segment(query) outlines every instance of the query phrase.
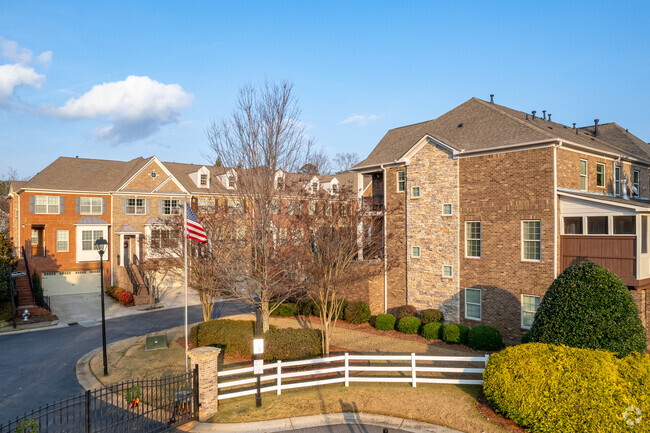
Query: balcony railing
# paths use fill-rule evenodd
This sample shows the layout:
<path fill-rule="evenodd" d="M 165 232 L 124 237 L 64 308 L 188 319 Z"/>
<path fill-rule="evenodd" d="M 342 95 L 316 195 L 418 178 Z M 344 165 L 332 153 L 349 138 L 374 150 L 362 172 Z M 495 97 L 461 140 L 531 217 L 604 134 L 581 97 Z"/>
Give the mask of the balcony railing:
<path fill-rule="evenodd" d="M 384 196 L 374 196 L 372 197 L 363 197 L 362 205 L 362 209 L 366 212 L 379 212 L 383 211 L 384 207 Z"/>

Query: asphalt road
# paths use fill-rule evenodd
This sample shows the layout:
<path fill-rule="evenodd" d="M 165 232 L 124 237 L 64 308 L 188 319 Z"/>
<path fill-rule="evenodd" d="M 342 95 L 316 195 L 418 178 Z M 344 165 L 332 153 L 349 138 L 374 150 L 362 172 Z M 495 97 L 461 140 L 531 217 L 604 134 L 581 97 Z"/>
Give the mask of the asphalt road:
<path fill-rule="evenodd" d="M 85 354 L 101 345 L 101 326 L 85 327 L 76 325 L 65 328 L 50 329 L 18 334 L 0 334 L 0 424 L 53 401 L 79 394 L 84 391 L 76 379 L 75 366 L 78 359 Z M 175 308 L 106 320 L 107 343 L 111 343 L 131 337 L 183 325 L 184 315 L 183 308 Z M 223 316 L 246 312 L 251 307 L 231 302 L 225 302 L 219 313 Z M 189 310 L 189 323 L 202 321 L 201 306 L 191 306 Z"/>

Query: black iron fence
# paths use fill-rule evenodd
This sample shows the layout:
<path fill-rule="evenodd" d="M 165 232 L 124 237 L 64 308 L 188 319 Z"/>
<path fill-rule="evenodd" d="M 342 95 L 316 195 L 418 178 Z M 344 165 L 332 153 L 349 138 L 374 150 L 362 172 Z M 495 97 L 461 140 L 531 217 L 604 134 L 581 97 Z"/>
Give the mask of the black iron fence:
<path fill-rule="evenodd" d="M 0 433 L 25 433 L 31 431 L 46 433 L 82 432 L 89 433 L 112 432 L 126 432 L 130 433 L 141 432 L 151 433 L 164 432 L 178 425 L 198 418 L 198 367 L 193 371 L 176 376 L 162 379 L 129 381 L 84 393 L 73 397 L 54 402 L 31 412 L 4 425 L 0 425 Z"/>

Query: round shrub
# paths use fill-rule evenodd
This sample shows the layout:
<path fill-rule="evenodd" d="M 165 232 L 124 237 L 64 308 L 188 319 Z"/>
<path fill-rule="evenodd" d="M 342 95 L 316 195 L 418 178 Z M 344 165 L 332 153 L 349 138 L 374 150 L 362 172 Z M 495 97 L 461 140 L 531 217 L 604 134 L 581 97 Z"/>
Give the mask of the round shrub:
<path fill-rule="evenodd" d="M 609 350 L 623 356 L 636 352 L 642 353 L 647 350 L 646 335 L 635 303 L 628 289 L 614 273 L 599 265 L 592 262 L 582 262 L 566 269 L 549 287 L 536 314 L 530 333 L 530 341 L 555 344 L 562 344 L 573 347 Z"/>
<path fill-rule="evenodd" d="M 418 317 L 404 317 L 397 322 L 397 329 L 401 332 L 408 334 L 417 334 L 421 326 L 421 323 Z"/>
<path fill-rule="evenodd" d="M 453 344 L 467 344 L 469 331 L 469 328 L 463 325 L 455 324 L 449 324 L 442 327 L 442 331 L 441 335 L 443 340 L 448 343 Z"/>
<path fill-rule="evenodd" d="M 646 408 L 650 401 L 647 385 L 650 381 L 650 355 L 636 355 L 618 359 L 615 354 L 602 350 L 581 349 L 549 344 L 532 343 L 509 347 L 502 351 L 491 355 L 483 376 L 483 390 L 491 406 L 499 413 L 506 416 L 531 432 L 545 433 L 566 432 L 611 432 L 644 431 L 645 415 L 636 429 L 627 425 L 622 415 L 629 406 Z"/>
<path fill-rule="evenodd" d="M 371 316 L 370 310 L 367 304 L 361 301 L 362 302 L 350 303 L 345 307 L 344 312 L 344 316 L 345 320 L 351 323 L 356 324 L 360 324 L 368 322 Z"/>
<path fill-rule="evenodd" d="M 298 306 L 294 303 L 283 303 L 276 308 L 271 315 L 275 316 L 286 317 L 291 317 L 298 314 Z"/>
<path fill-rule="evenodd" d="M 416 317 L 417 315 L 417 310 L 418 309 L 413 306 L 409 305 L 405 305 L 397 308 L 396 313 L 395 311 L 395 316 L 398 321 L 403 318 L 406 317 Z"/>
<path fill-rule="evenodd" d="M 420 318 L 422 323 L 425 324 L 432 322 L 436 322 L 443 323 L 444 321 L 444 317 L 443 313 L 439 310 L 435 309 L 425 309 L 420 312 Z"/>
<path fill-rule="evenodd" d="M 440 339 L 442 324 L 437 322 L 429 322 L 422 327 L 422 335 L 425 339 L 430 340 L 436 340 Z"/>
<path fill-rule="evenodd" d="M 316 304 L 313 300 L 309 299 L 302 299 L 298 304 L 298 308 L 299 314 L 304 315 L 319 315 L 318 309 Z"/>
<path fill-rule="evenodd" d="M 501 349 L 503 346 L 503 342 L 501 334 L 496 328 L 485 325 L 478 325 L 470 330 L 468 334 L 468 346 L 476 350 L 485 350 L 489 351 Z"/>
<path fill-rule="evenodd" d="M 391 330 L 395 329 L 396 319 L 392 314 L 380 314 L 375 318 L 375 322 L 374 327 L 379 330 Z"/>

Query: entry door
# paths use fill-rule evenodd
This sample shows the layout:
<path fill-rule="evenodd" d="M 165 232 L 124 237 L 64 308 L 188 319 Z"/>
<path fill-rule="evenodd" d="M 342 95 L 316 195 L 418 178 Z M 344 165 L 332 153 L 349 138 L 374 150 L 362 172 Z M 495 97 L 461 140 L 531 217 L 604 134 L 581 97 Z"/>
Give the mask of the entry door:
<path fill-rule="evenodd" d="M 32 253 L 32 257 L 40 257 L 44 256 L 43 233 L 43 228 L 33 228 L 31 235 Z"/>
<path fill-rule="evenodd" d="M 131 260 L 130 249 L 130 239 L 125 237 L 124 242 L 124 266 L 129 266 Z"/>

